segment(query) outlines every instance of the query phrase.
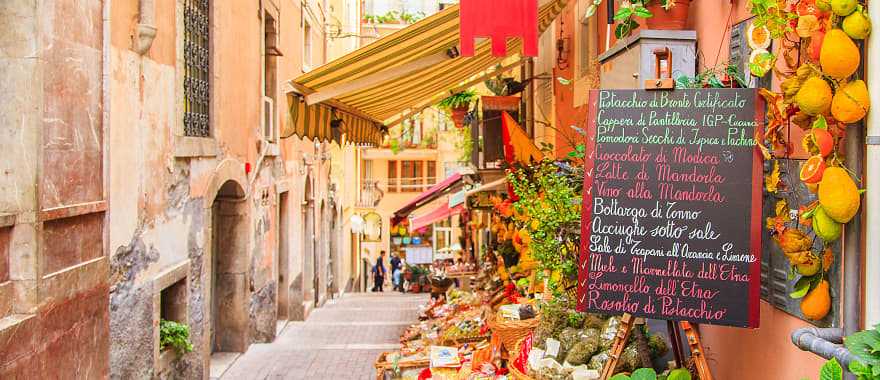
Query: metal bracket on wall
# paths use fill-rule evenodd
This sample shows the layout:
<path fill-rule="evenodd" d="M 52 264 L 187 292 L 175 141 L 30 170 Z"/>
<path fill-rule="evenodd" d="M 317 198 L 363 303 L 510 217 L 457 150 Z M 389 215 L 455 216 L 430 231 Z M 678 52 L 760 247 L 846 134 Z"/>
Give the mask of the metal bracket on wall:
<path fill-rule="evenodd" d="M 880 145 L 880 136 L 866 136 L 866 145 Z"/>

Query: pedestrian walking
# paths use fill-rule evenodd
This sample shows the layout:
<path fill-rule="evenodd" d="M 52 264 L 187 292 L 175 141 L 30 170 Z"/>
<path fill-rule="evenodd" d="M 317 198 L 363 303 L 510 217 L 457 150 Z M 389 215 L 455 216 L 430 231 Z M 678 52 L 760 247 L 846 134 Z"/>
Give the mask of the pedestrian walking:
<path fill-rule="evenodd" d="M 393 290 L 397 291 L 402 289 L 402 284 L 400 283 L 401 273 L 401 260 L 398 253 L 396 252 L 392 253 L 392 257 L 390 261 L 390 265 L 392 277 Z"/>
<path fill-rule="evenodd" d="M 377 259 L 373 272 L 374 278 L 374 285 L 373 292 L 384 292 L 384 283 L 386 276 L 386 269 L 384 265 L 384 257 L 386 253 L 384 250 L 380 251 L 380 255 Z"/>

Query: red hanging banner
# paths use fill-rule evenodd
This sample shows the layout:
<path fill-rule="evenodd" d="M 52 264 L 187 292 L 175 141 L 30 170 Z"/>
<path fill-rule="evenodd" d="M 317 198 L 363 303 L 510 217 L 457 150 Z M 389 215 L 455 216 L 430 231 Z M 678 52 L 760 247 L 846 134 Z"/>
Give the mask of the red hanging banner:
<path fill-rule="evenodd" d="M 492 55 L 498 57 L 503 57 L 507 55 L 507 38 L 520 37 L 523 42 L 522 56 L 536 57 L 538 53 L 538 9 L 537 0 L 460 0 L 460 26 L 461 56 L 475 56 L 475 38 L 480 37 L 492 38 Z"/>

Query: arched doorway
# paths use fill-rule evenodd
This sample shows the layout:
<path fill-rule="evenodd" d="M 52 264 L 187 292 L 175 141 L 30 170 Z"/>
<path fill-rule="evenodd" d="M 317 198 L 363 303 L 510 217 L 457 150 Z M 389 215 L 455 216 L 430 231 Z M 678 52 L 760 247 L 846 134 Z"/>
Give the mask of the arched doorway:
<path fill-rule="evenodd" d="M 212 219 L 211 242 L 212 246 L 211 269 L 211 352 L 244 352 L 248 345 L 248 321 L 247 306 L 248 300 L 247 257 L 247 213 L 244 188 L 234 180 L 228 180 L 220 187 L 212 205 Z"/>

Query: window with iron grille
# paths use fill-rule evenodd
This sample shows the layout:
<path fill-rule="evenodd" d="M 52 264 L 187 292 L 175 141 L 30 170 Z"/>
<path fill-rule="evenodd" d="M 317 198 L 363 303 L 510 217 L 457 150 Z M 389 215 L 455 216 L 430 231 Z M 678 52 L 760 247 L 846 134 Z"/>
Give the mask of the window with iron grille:
<path fill-rule="evenodd" d="M 210 69 L 210 31 L 209 22 L 210 0 L 184 0 L 184 135 L 195 137 L 210 137 L 210 119 L 209 115 L 210 95 L 209 73 Z"/>

